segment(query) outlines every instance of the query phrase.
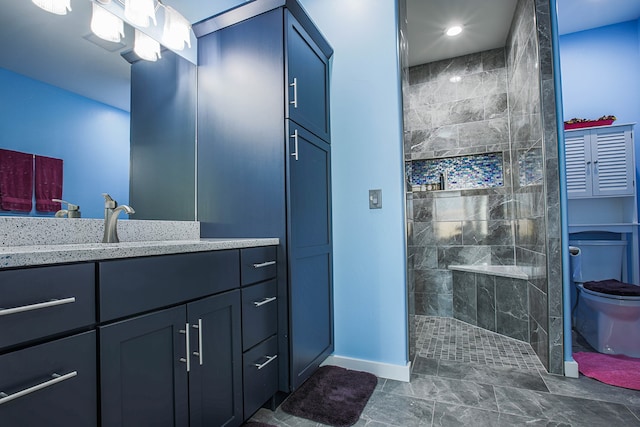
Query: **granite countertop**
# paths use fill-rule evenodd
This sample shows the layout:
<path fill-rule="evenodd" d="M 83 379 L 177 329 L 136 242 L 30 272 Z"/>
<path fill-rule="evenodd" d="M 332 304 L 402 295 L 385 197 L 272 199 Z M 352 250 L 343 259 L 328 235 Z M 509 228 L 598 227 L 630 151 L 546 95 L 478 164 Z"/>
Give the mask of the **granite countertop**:
<path fill-rule="evenodd" d="M 52 264 L 124 258 L 196 252 L 264 246 L 279 245 L 279 238 L 228 238 L 224 239 L 208 238 L 204 239 L 147 241 L 110 243 L 90 243 L 39 245 L 9 246 L 0 247 L 0 269 L 14 267 L 19 267 Z"/>

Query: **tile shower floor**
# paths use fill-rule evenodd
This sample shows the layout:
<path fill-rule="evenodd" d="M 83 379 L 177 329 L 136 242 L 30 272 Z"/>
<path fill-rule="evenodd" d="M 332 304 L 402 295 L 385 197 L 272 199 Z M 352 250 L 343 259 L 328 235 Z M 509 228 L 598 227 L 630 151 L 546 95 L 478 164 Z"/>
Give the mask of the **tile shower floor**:
<path fill-rule="evenodd" d="M 495 334 L 453 319 L 422 316 L 415 316 L 416 356 L 412 363 L 411 381 L 407 383 L 380 378 L 376 389 L 355 426 L 379 427 L 390 426 L 402 427 L 423 426 L 555 426 L 604 427 L 640 426 L 640 392 L 610 386 L 580 375 L 578 380 L 547 374 L 528 344 Z M 322 424 L 290 416 L 279 408 L 274 412 L 262 408 L 251 420 L 282 427 L 318 427 Z"/>

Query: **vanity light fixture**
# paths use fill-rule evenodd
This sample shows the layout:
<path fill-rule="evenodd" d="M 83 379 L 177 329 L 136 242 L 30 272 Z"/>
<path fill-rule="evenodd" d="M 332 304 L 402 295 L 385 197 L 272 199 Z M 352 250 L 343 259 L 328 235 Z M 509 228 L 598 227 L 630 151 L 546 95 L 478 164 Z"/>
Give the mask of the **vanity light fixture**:
<path fill-rule="evenodd" d="M 71 10 L 70 0 L 31 0 L 35 5 L 48 12 L 60 15 L 66 15 L 68 11 L 72 11 Z"/>
<path fill-rule="evenodd" d="M 124 0 L 124 15 L 127 20 L 136 26 L 144 28 L 149 26 L 150 20 L 151 20 L 155 26 L 157 23 L 155 13 L 155 9 L 154 0 Z"/>
<path fill-rule="evenodd" d="M 191 25 L 187 19 L 174 9 L 168 6 L 163 5 L 160 3 L 165 9 L 164 22 L 164 26 L 162 40 L 162 44 L 168 48 L 174 50 L 183 50 L 185 43 L 191 48 L 190 35 Z"/>
<path fill-rule="evenodd" d="M 459 25 L 454 25 L 446 29 L 445 34 L 448 36 L 453 37 L 458 35 L 463 31 L 463 27 Z"/>
<path fill-rule="evenodd" d="M 109 12 L 97 4 L 93 2 L 92 18 L 90 27 L 94 34 L 104 40 L 112 42 L 120 42 L 121 38 L 124 37 L 124 24 L 122 20 Z"/>
<path fill-rule="evenodd" d="M 155 61 L 161 57 L 160 48 L 160 44 L 155 40 L 146 34 L 135 28 L 134 51 L 140 58 L 150 61 Z"/>

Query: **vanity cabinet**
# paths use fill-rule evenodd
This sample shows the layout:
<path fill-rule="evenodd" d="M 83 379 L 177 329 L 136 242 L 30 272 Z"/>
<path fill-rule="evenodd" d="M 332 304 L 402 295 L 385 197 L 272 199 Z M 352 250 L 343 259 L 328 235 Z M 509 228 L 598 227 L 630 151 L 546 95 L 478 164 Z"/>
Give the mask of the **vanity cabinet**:
<path fill-rule="evenodd" d="M 198 209 L 202 237 L 240 237 L 248 235 L 279 238 L 277 276 L 278 359 L 279 390 L 290 393 L 306 380 L 333 350 L 331 205 L 329 95 L 329 63 L 333 50 L 296 0 L 257 0 L 193 25 L 198 41 Z"/>
<path fill-rule="evenodd" d="M 635 168 L 633 144 L 633 125 L 618 125 L 565 131 L 567 183 L 568 198 L 621 196 L 633 196 L 635 192 Z"/>
<path fill-rule="evenodd" d="M 242 306 L 242 339 L 243 361 L 243 387 L 244 417 L 246 420 L 278 392 L 278 358 L 279 354 L 277 338 L 278 326 L 278 305 L 276 273 L 276 247 L 271 247 L 262 248 L 242 249 L 241 254 L 241 268 L 242 286 L 241 290 Z"/>
<path fill-rule="evenodd" d="M 233 426 L 242 424 L 242 352 L 239 251 L 233 250 L 108 261 L 99 263 L 101 319 L 125 318 L 99 326 L 102 426 L 137 425 L 166 425 L 171 419 L 174 426 Z M 118 293 L 121 299 L 113 298 Z"/>
<path fill-rule="evenodd" d="M 10 426 L 29 426 L 44 425 L 56 427 L 75 425 L 92 426 L 97 424 L 96 338 L 95 331 L 79 332 L 95 328 L 95 269 L 93 263 L 6 270 L 0 270 L 0 371 L 0 424 Z"/>

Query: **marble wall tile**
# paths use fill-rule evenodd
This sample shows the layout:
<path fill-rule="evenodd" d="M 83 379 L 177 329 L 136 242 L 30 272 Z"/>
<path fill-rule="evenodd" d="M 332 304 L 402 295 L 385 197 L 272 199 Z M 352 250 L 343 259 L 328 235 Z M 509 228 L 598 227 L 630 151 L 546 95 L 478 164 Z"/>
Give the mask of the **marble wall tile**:
<path fill-rule="evenodd" d="M 483 98 L 484 104 L 484 119 L 487 120 L 498 118 L 506 117 L 508 113 L 508 104 L 506 92 L 505 94 L 490 95 Z"/>
<path fill-rule="evenodd" d="M 489 95 L 506 94 L 508 95 L 507 74 L 506 68 L 497 68 L 492 70 L 481 73 L 482 81 L 482 95 L 485 96 Z"/>
<path fill-rule="evenodd" d="M 444 269 L 451 265 L 488 264 L 491 260 L 491 246 L 450 246 L 448 247 L 438 247 L 438 268 Z"/>
<path fill-rule="evenodd" d="M 548 369 L 550 373 L 558 374 L 560 375 L 564 373 L 564 368 L 563 364 L 564 358 L 563 333 L 563 321 L 562 317 L 555 317 L 551 316 L 549 320 L 549 364 Z"/>
<path fill-rule="evenodd" d="M 434 213 L 435 203 L 433 198 L 423 199 L 418 198 L 414 198 L 414 209 L 413 216 L 415 222 L 426 222 L 430 221 L 434 219 Z"/>
<path fill-rule="evenodd" d="M 514 237 L 512 227 L 512 221 L 504 221 L 467 221 L 463 222 L 462 244 L 467 245 L 490 245 L 505 246 L 514 244 Z"/>
<path fill-rule="evenodd" d="M 416 246 L 408 247 L 408 252 L 413 258 L 413 268 L 416 270 L 424 270 L 428 269 L 437 268 L 438 264 L 438 252 L 437 247 L 433 246 L 421 247 Z"/>
<path fill-rule="evenodd" d="M 473 325 L 477 325 L 477 297 L 475 280 L 477 274 L 455 271 L 453 271 L 453 317 Z"/>
<path fill-rule="evenodd" d="M 426 82 L 430 80 L 430 69 L 429 64 L 424 64 L 415 66 L 409 68 L 409 85 L 415 85 Z"/>
<path fill-rule="evenodd" d="M 459 147 L 463 147 L 484 146 L 499 143 L 509 143 L 509 127 L 507 118 L 497 118 L 480 122 L 469 122 L 461 124 L 458 128 Z"/>
<path fill-rule="evenodd" d="M 477 325 L 482 328 L 496 332 L 496 308 L 495 293 L 496 289 L 495 284 L 495 277 L 493 276 L 481 274 L 476 274 L 477 312 Z"/>
<path fill-rule="evenodd" d="M 530 343 L 534 351 L 547 370 L 549 369 L 549 355 L 548 334 L 546 330 L 541 326 L 532 318 L 530 318 L 529 327 L 530 325 Z"/>
<path fill-rule="evenodd" d="M 548 297 L 549 315 L 555 317 L 562 317 L 563 311 L 563 300 L 562 281 L 563 273 L 561 249 L 561 240 L 559 234 L 554 237 L 549 237 L 548 248 L 548 259 L 547 271 L 549 272 L 548 285 Z"/>
<path fill-rule="evenodd" d="M 434 294 L 453 294 L 452 277 L 452 270 L 444 269 L 430 269 L 428 270 L 415 270 L 415 291 L 418 292 Z"/>
<path fill-rule="evenodd" d="M 429 84 L 431 85 L 430 103 L 436 105 L 445 104 L 465 98 L 458 95 L 459 89 L 459 82 L 452 81 L 447 78 L 438 78 Z M 468 78 L 466 75 L 464 78 Z"/>
<path fill-rule="evenodd" d="M 483 82 L 483 77 L 484 73 L 476 73 L 474 74 L 465 75 L 460 77 L 460 81 L 453 83 L 456 88 L 456 99 L 465 99 L 481 97 L 487 95 Z"/>
<path fill-rule="evenodd" d="M 462 222 L 458 221 L 448 221 L 444 222 L 433 222 L 434 232 L 434 240 L 437 245 L 449 245 L 451 246 L 463 244 L 463 234 Z"/>
<path fill-rule="evenodd" d="M 485 71 L 497 69 L 502 69 L 506 67 L 506 61 L 505 52 L 504 48 L 492 49 L 494 50 L 485 51 L 481 53 L 482 69 Z"/>
<path fill-rule="evenodd" d="M 528 297 L 526 281 L 522 280 L 499 277 L 496 277 L 496 332 L 527 342 L 529 342 L 528 307 Z M 455 280 L 454 282 L 454 291 L 455 289 Z"/>
<path fill-rule="evenodd" d="M 411 241 L 412 239 L 411 245 L 420 247 L 432 245 L 436 245 L 436 241 L 432 222 L 419 222 L 415 221 L 412 226 Z"/>
<path fill-rule="evenodd" d="M 435 210 L 434 220 L 439 221 L 461 221 L 465 220 L 465 213 L 463 206 L 464 201 L 462 197 L 454 197 L 439 197 L 434 200 Z"/>
<path fill-rule="evenodd" d="M 481 72 L 482 68 L 481 53 L 474 53 L 467 55 L 438 61 L 430 63 L 429 65 L 431 76 L 438 76 L 438 78 L 448 78 L 459 75 L 459 76 Z"/>
<path fill-rule="evenodd" d="M 546 331 L 548 330 L 548 322 L 549 314 L 547 304 L 547 295 L 532 284 L 528 284 L 529 314 L 536 322 L 539 325 Z"/>
<path fill-rule="evenodd" d="M 491 246 L 491 265 L 516 265 L 515 258 L 515 249 L 513 245 L 509 245 L 507 246 Z"/>
<path fill-rule="evenodd" d="M 439 294 L 423 293 L 415 292 L 415 310 L 417 315 L 445 317 L 453 317 L 453 294 Z"/>

